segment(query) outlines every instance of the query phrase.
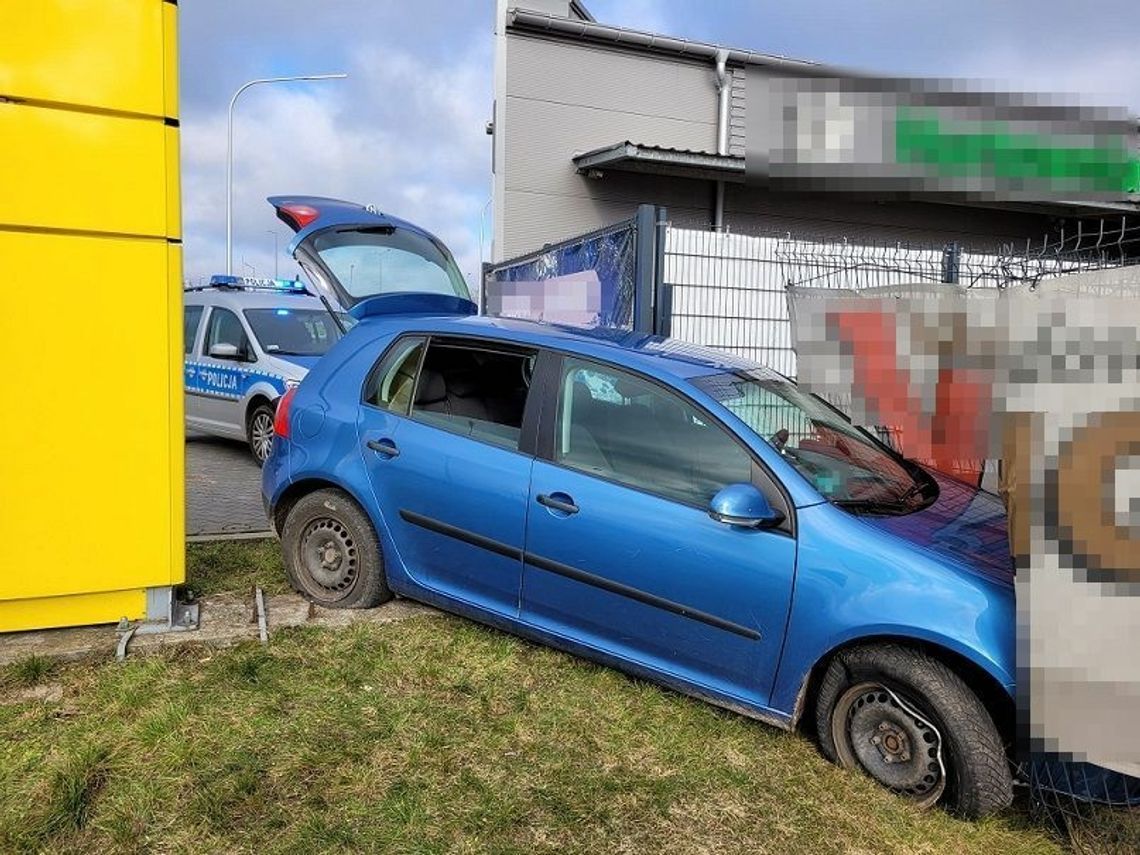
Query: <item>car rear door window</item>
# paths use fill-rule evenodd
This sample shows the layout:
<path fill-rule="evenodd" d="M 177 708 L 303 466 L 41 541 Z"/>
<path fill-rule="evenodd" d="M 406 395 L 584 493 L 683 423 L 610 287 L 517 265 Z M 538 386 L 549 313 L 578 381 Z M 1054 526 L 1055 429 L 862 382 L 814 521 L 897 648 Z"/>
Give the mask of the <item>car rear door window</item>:
<path fill-rule="evenodd" d="M 411 414 L 413 419 L 456 433 L 513 450 L 518 450 L 527 396 L 537 351 L 480 343 L 459 343 L 432 340 L 429 344 L 417 382 Z"/>
<path fill-rule="evenodd" d="M 365 387 L 363 398 L 365 404 L 402 415 L 408 414 L 415 385 L 416 374 L 420 364 L 426 340 L 422 337 L 402 338 L 392 346 L 372 371 Z"/>
<path fill-rule="evenodd" d="M 190 355 L 193 351 L 193 347 L 203 312 L 203 306 L 184 306 L 184 354 Z"/>
<path fill-rule="evenodd" d="M 706 507 L 715 493 L 728 484 L 751 482 L 752 462 L 749 453 L 722 428 L 681 397 L 656 384 L 626 372 L 571 357 L 564 362 L 555 432 L 554 459 L 556 463 L 683 503 Z"/>

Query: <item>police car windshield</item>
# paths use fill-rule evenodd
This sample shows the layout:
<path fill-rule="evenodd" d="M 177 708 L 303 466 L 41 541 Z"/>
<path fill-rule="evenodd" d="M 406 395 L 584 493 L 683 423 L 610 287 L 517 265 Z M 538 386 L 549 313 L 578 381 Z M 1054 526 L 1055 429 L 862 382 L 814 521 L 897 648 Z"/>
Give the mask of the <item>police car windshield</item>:
<path fill-rule="evenodd" d="M 384 228 L 368 228 L 329 232 L 314 237 L 314 248 L 324 263 L 351 297 L 358 298 L 397 292 L 415 292 L 451 295 L 469 299 L 467 286 L 454 261 L 442 246 L 421 234 L 406 229 Z"/>
<path fill-rule="evenodd" d="M 342 335 L 327 312 L 323 310 L 280 308 L 244 309 L 245 316 L 263 351 L 269 355 L 322 356 Z M 353 320 L 345 315 L 339 316 L 347 329 Z"/>

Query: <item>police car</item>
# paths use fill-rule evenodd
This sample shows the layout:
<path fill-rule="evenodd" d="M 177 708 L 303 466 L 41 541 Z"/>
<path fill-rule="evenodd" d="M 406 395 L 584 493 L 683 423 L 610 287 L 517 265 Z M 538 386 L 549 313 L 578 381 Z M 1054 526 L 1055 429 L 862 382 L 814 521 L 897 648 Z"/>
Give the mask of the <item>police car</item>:
<path fill-rule="evenodd" d="M 278 398 L 298 382 L 354 321 L 347 315 L 335 315 L 299 281 L 218 275 L 211 278 L 209 285 L 189 288 L 184 294 L 184 357 L 186 426 L 199 432 L 246 441 L 259 466 L 266 459 L 272 446 L 274 412 Z"/>

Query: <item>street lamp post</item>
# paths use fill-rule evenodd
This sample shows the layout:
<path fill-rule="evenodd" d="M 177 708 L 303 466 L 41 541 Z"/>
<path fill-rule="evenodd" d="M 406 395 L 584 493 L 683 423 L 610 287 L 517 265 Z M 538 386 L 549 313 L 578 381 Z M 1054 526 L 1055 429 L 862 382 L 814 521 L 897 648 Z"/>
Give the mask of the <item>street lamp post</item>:
<path fill-rule="evenodd" d="M 232 177 L 233 117 L 235 103 L 242 93 L 253 86 L 262 84 L 339 79 L 349 76 L 343 72 L 334 74 L 303 75 L 257 79 L 248 81 L 236 90 L 229 103 L 227 134 L 227 190 L 226 213 L 227 274 L 232 274 Z"/>
<path fill-rule="evenodd" d="M 278 278 L 279 273 L 278 266 L 278 235 L 277 231 L 271 229 L 266 232 L 273 235 L 273 242 L 274 272 L 274 279 Z"/>

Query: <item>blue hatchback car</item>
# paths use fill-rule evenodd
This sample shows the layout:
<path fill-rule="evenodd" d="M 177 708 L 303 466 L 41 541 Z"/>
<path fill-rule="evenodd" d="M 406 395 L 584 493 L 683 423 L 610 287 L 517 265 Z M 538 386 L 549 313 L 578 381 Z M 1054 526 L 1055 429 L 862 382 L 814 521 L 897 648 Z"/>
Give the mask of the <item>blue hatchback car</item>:
<path fill-rule="evenodd" d="M 826 756 L 925 806 L 939 803 L 972 818 L 1008 805 L 1013 791 L 1008 752 L 1014 709 L 1014 602 L 1004 513 L 997 498 L 903 459 L 828 405 L 779 375 L 723 354 L 652 336 L 479 317 L 453 260 L 442 243 L 413 225 L 350 203 L 304 197 L 272 199 L 281 218 L 297 230 L 293 251 L 311 279 L 360 321 L 277 406 L 274 449 L 263 471 L 264 500 L 282 541 L 287 571 L 296 590 L 325 607 L 368 607 L 399 594 L 607 664 L 786 729 L 802 722 L 814 729 Z"/>

